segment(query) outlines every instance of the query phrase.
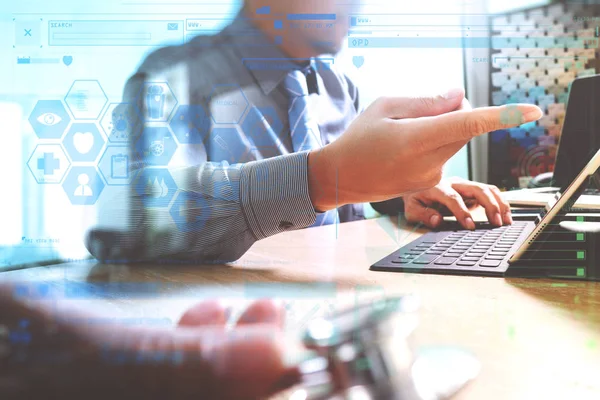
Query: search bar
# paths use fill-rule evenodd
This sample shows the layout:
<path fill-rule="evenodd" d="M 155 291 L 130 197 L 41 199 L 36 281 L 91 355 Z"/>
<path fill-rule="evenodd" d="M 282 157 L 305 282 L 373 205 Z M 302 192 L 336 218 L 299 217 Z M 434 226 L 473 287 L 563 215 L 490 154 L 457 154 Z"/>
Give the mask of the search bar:
<path fill-rule="evenodd" d="M 166 43 L 177 44 L 183 43 L 185 26 L 183 21 L 169 20 L 62 20 L 48 22 L 49 30 L 49 46 L 160 46 Z"/>
<path fill-rule="evenodd" d="M 133 39 L 146 40 L 150 40 L 152 36 L 151 34 L 143 33 L 137 33 L 139 34 L 132 33 L 130 34 L 122 33 L 60 33 L 55 33 L 53 36 L 54 39 L 89 40 L 128 40 Z"/>

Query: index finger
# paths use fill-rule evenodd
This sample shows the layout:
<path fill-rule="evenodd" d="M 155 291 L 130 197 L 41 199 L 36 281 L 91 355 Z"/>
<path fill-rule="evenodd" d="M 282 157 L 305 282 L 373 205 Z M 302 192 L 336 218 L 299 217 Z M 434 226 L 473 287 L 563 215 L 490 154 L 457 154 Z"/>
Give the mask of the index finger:
<path fill-rule="evenodd" d="M 411 131 L 418 133 L 419 139 L 425 143 L 430 144 L 431 149 L 439 148 L 455 142 L 464 142 L 481 135 L 495 130 L 511 128 L 540 119 L 543 115 L 542 110 L 535 105 L 527 104 L 512 104 L 510 105 L 478 108 L 471 110 L 462 110 L 432 117 L 425 117 L 409 120 L 399 120 L 398 123 L 408 125 Z"/>

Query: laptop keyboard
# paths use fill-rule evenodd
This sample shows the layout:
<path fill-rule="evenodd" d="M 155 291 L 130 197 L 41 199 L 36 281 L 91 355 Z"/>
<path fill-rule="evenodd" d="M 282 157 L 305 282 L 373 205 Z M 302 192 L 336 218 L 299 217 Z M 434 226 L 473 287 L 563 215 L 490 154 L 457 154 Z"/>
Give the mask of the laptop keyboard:
<path fill-rule="evenodd" d="M 583 193 L 583 194 L 588 195 L 599 195 L 600 193 L 600 189 L 592 188 L 586 188 Z"/>
<path fill-rule="evenodd" d="M 465 230 L 454 231 L 441 240 L 435 241 L 437 232 L 430 232 L 394 253 L 390 260 L 393 265 L 418 267 L 433 266 L 440 268 L 446 266 L 497 268 L 512 255 L 511 250 L 514 244 L 518 241 L 527 225 L 526 221 L 518 221 L 508 226 L 471 231 Z"/>

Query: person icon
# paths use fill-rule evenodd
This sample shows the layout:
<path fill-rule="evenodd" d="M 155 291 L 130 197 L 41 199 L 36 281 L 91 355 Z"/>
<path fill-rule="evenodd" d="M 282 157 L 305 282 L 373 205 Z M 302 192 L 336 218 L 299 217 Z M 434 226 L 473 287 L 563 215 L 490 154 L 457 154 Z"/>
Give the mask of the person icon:
<path fill-rule="evenodd" d="M 89 185 L 89 181 L 90 179 L 88 175 L 84 173 L 81 174 L 79 174 L 77 179 L 79 184 L 74 193 L 75 198 L 76 197 L 89 197 L 93 196 L 93 192 L 91 187 Z"/>

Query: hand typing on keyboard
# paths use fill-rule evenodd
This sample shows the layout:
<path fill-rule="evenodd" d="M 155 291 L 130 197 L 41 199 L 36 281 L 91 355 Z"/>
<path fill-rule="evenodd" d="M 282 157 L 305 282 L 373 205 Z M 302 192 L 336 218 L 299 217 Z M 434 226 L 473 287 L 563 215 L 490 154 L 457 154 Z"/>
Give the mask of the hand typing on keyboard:
<path fill-rule="evenodd" d="M 443 211 L 448 211 L 454 215 L 462 226 L 467 229 L 476 229 L 470 210 L 478 206 L 484 207 L 488 219 L 491 224 L 498 226 L 513 224 L 509 203 L 502 199 L 499 189 L 495 186 L 470 181 L 459 178 L 451 178 L 442 181 L 433 188 L 404 196 L 405 208 L 405 218 L 410 222 L 419 222 L 431 228 L 437 228 L 443 220 Z"/>

